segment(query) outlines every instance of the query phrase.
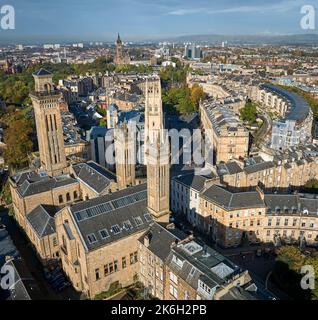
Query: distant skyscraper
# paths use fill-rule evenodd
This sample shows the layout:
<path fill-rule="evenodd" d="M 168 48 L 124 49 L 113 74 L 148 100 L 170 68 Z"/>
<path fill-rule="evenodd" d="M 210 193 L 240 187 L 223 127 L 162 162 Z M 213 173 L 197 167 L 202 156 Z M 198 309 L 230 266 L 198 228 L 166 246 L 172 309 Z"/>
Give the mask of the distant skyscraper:
<path fill-rule="evenodd" d="M 190 45 L 186 44 L 185 47 L 184 53 L 184 57 L 191 59 L 197 60 L 198 59 L 202 58 L 202 52 L 201 48 L 197 46 L 194 44 Z"/>
<path fill-rule="evenodd" d="M 54 176 L 60 175 L 66 173 L 67 169 L 62 124 L 59 104 L 62 94 L 54 89 L 52 78 L 53 74 L 41 68 L 38 72 L 32 73 L 35 81 L 35 91 L 30 94 L 30 95 L 34 109 L 37 133 L 40 155 L 41 163 L 42 167 L 46 170 L 49 175 Z"/>

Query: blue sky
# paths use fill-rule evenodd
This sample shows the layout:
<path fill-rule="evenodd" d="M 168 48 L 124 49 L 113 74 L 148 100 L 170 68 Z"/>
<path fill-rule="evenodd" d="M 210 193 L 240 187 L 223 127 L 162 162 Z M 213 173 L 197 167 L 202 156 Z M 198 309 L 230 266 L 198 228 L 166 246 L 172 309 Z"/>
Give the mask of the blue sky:
<path fill-rule="evenodd" d="M 0 30 L 0 38 L 20 39 L 26 41 L 36 39 L 54 39 L 95 40 L 106 41 L 113 40 L 119 31 L 124 40 L 136 40 L 162 38 L 188 34 L 287 34 L 304 32 L 300 27 L 299 22 L 301 18 L 300 9 L 302 5 L 309 4 L 318 6 L 316 0 L 179 0 L 49 0 L 0 0 L 0 6 L 4 4 L 10 4 L 14 6 L 16 13 L 16 31 Z M 316 20 L 318 21 L 318 10 L 317 8 Z"/>

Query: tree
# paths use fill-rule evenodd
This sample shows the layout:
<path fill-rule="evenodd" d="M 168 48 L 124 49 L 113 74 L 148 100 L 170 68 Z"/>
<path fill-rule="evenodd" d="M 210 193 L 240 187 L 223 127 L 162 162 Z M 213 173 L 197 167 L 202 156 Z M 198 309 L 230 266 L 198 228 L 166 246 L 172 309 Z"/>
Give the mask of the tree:
<path fill-rule="evenodd" d="M 280 248 L 279 248 L 277 252 L 277 260 L 287 264 L 290 269 L 298 272 L 303 265 L 305 260 L 304 257 L 301 252 L 297 247 L 291 246 L 284 246 Z"/>
<path fill-rule="evenodd" d="M 240 114 L 241 118 L 243 121 L 247 121 L 250 125 L 251 124 L 255 123 L 257 116 L 257 111 L 256 104 L 252 102 L 248 101 L 243 109 L 241 109 Z"/>
<path fill-rule="evenodd" d="M 10 168 L 15 169 L 22 168 L 27 165 L 28 161 L 28 155 L 32 150 L 33 145 L 30 136 L 32 133 L 32 126 L 30 120 L 25 118 L 19 118 L 13 120 L 9 125 L 9 127 L 5 129 L 4 134 L 4 143 L 6 144 L 5 155 L 4 153 L 5 162 Z"/>
<path fill-rule="evenodd" d="M 206 99 L 207 95 L 206 94 L 203 90 L 201 86 L 197 84 L 194 84 L 191 89 L 190 91 L 191 93 L 191 101 L 195 108 L 198 109 L 200 100 L 202 100 Z"/>
<path fill-rule="evenodd" d="M 307 189 L 318 189 L 318 179 L 311 179 L 307 181 L 304 187 Z"/>

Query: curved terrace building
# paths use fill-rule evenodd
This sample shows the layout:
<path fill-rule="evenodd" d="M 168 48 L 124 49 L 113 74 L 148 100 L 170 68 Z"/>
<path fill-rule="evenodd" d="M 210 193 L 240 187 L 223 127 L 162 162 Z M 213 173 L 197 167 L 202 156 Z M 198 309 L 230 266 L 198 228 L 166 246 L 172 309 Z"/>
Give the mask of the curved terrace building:
<path fill-rule="evenodd" d="M 260 88 L 272 93 L 272 95 L 280 98 L 287 103 L 287 107 L 281 115 L 282 118 L 273 122 L 272 131 L 271 148 L 278 150 L 288 149 L 290 147 L 308 143 L 312 138 L 312 129 L 313 115 L 309 105 L 305 99 L 298 95 L 289 91 L 273 85 L 271 84 L 263 84 Z"/>

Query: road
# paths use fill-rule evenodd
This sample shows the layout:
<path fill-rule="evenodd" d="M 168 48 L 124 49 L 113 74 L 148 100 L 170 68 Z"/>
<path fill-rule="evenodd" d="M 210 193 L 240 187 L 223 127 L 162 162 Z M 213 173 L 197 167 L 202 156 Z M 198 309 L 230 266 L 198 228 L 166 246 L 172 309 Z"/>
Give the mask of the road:
<path fill-rule="evenodd" d="M 272 127 L 272 121 L 268 114 L 261 109 L 259 108 L 257 108 L 257 113 L 258 111 L 259 116 L 263 121 L 263 123 L 261 127 L 257 133 L 254 138 L 255 144 L 259 145 L 262 141 L 263 142 L 266 137 L 270 132 Z"/>

